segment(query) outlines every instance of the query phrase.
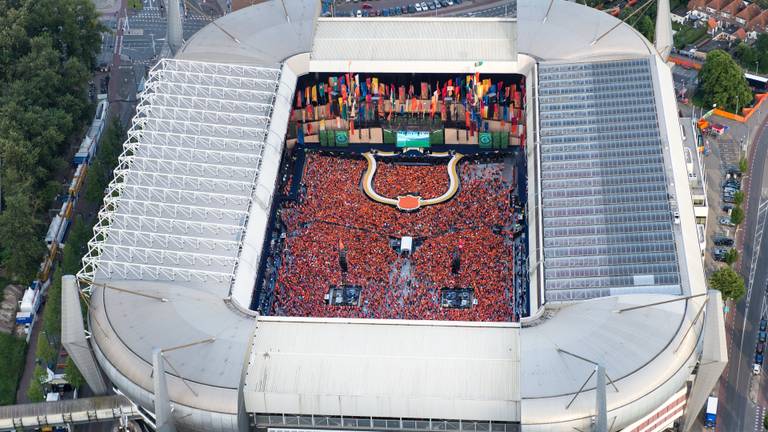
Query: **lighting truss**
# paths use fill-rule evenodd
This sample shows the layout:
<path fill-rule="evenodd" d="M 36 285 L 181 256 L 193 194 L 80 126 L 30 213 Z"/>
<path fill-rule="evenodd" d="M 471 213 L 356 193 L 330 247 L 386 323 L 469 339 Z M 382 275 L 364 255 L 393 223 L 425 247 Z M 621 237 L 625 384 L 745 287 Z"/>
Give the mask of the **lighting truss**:
<path fill-rule="evenodd" d="M 150 72 L 113 179 L 109 186 L 78 278 L 91 285 L 96 277 L 108 279 L 196 282 L 215 282 L 228 288 L 232 284 L 250 209 L 255 202 L 256 186 L 280 75 L 279 69 L 164 59 Z"/>

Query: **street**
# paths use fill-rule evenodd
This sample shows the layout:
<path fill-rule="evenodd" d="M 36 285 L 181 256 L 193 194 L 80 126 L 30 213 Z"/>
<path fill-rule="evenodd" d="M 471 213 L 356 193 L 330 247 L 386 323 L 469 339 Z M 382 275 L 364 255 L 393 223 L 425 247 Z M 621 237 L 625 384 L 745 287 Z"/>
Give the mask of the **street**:
<path fill-rule="evenodd" d="M 755 233 L 759 206 L 762 201 L 768 198 L 768 175 L 765 155 L 768 154 L 768 134 L 764 123 L 755 122 L 753 128 L 757 135 L 750 151 L 750 174 L 747 180 L 749 191 L 745 208 L 747 216 L 745 229 L 740 229 L 737 236 L 743 239 L 743 251 L 741 261 L 741 274 L 745 277 L 748 291 L 744 299 L 737 303 L 735 308 L 726 318 L 726 328 L 729 346 L 729 363 L 721 380 L 718 431 L 763 431 L 762 418 L 766 412 L 767 403 L 764 392 L 760 390 L 765 372 L 758 376 L 752 374 L 758 325 L 765 308 L 766 282 L 768 281 L 768 249 L 760 249 Z M 753 283 L 749 284 L 753 258 L 754 262 Z"/>

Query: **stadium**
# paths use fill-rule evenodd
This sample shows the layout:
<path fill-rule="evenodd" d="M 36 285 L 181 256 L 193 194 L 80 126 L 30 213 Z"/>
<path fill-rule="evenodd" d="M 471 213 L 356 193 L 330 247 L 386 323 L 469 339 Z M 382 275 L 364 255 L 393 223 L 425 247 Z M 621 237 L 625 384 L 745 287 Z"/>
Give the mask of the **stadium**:
<path fill-rule="evenodd" d="M 671 46 L 671 27 L 657 24 L 656 46 L 609 14 L 566 1 L 519 0 L 516 18 L 318 18 L 319 1 L 268 1 L 224 16 L 179 45 L 151 71 L 79 275 L 64 279 L 63 342 L 95 393 L 125 394 L 158 430 L 223 431 L 385 430 L 392 431 L 657 431 L 676 424 L 689 431 L 726 362 L 720 293 L 707 292 L 686 172 L 671 73 L 664 60 Z M 88 337 L 79 325 L 79 290 L 88 295 Z M 669 15 L 668 2 L 659 1 L 659 16 Z"/>

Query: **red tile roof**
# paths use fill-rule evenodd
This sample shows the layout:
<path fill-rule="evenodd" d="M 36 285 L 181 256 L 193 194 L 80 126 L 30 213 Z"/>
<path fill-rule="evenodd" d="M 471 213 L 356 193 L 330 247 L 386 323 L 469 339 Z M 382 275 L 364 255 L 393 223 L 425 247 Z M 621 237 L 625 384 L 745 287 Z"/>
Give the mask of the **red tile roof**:
<path fill-rule="evenodd" d="M 729 4 L 722 8 L 721 12 L 727 13 L 733 15 L 737 15 L 743 8 L 743 4 L 742 0 L 734 0 L 729 3 Z"/>
<path fill-rule="evenodd" d="M 707 7 L 718 11 L 722 10 L 727 5 L 733 1 L 731 0 L 711 0 L 707 5 Z"/>
<path fill-rule="evenodd" d="M 768 23 L 768 11 L 762 11 L 759 15 L 751 20 L 747 24 L 747 29 L 752 30 L 758 29 L 762 30 Z"/>
<path fill-rule="evenodd" d="M 748 22 L 758 16 L 762 11 L 760 7 L 755 4 L 750 4 L 735 16 L 741 18 Z"/>
<path fill-rule="evenodd" d="M 690 10 L 699 9 L 703 9 L 706 5 L 708 1 L 709 0 L 689 0 L 687 8 Z"/>
<path fill-rule="evenodd" d="M 742 28 L 741 27 L 733 33 L 733 35 L 743 41 L 744 40 L 746 40 L 747 34 L 746 36 L 746 31 Z"/>

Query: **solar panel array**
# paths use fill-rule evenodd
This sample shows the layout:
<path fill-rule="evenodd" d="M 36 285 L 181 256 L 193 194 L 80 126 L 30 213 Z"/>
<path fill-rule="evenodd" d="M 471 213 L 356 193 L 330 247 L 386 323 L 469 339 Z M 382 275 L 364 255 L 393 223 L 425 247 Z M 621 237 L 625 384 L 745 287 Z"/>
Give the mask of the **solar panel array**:
<path fill-rule="evenodd" d="M 559 64 L 541 64 L 539 68 L 539 91 L 541 151 L 541 185 L 543 220 L 545 297 L 547 301 L 570 301 L 628 293 L 681 293 L 681 287 L 674 235 L 673 211 L 668 194 L 662 144 L 655 103 L 650 64 L 647 58 L 606 62 Z"/>

